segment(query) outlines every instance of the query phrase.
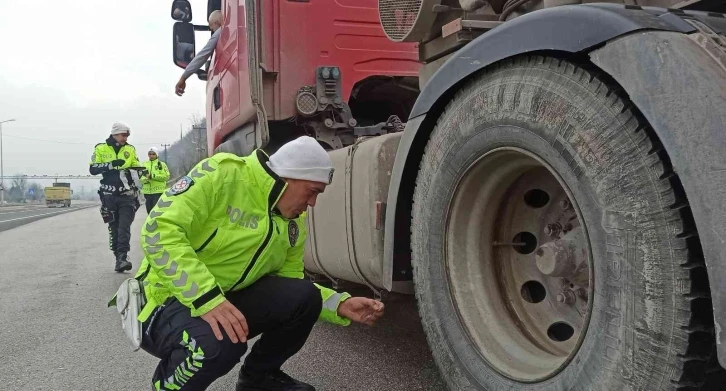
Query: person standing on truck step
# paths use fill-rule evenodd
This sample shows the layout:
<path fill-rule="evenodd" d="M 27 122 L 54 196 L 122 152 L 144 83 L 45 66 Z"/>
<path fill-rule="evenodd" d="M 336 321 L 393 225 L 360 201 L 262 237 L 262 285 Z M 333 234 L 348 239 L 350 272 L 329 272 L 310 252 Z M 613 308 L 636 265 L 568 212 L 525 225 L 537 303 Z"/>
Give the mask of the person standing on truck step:
<path fill-rule="evenodd" d="M 186 80 L 198 71 L 204 65 L 214 52 L 218 40 L 222 30 L 223 18 L 221 11 L 215 10 L 210 15 L 208 19 L 209 27 L 213 34 L 204 47 L 198 52 L 194 58 L 185 68 L 181 77 L 175 87 L 175 91 L 177 95 L 182 96 L 186 87 Z"/>
<path fill-rule="evenodd" d="M 138 318 L 142 325 L 141 349 L 161 359 L 153 376 L 154 390 L 204 390 L 216 379 L 228 373 L 241 359 L 247 348 L 247 341 L 261 334 L 240 370 L 236 390 L 315 390 L 310 385 L 294 379 L 281 371 L 281 366 L 302 348 L 317 320 L 345 326 L 352 321 L 370 325 L 383 315 L 384 305 L 379 301 L 337 292 L 305 279 L 303 257 L 306 238 L 306 211 L 332 181 L 333 169 L 330 157 L 315 139 L 305 136 L 287 143 L 269 157 L 260 149 L 245 157 L 220 152 L 202 161 L 167 190 L 143 225 L 141 242 L 145 257 L 136 275 L 144 291 L 145 303 Z"/>
<path fill-rule="evenodd" d="M 130 249 L 130 230 L 136 212 L 140 206 L 138 198 L 139 185 L 136 181 L 136 173 L 131 170 L 140 168 L 141 164 L 138 160 L 135 148 L 126 142 L 131 132 L 129 126 L 123 123 L 117 122 L 112 125 L 111 134 L 105 142 L 97 144 L 91 159 L 89 171 L 92 175 L 102 174 L 101 185 L 98 192 L 102 203 L 101 212 L 103 219 L 108 225 L 110 240 L 109 246 L 116 259 L 115 272 L 121 272 L 130 270 L 132 266 L 128 259 L 128 253 Z"/>
<path fill-rule="evenodd" d="M 161 195 L 166 189 L 166 182 L 170 179 L 170 174 L 167 165 L 158 158 L 158 149 L 152 146 L 147 153 L 149 160 L 143 164 L 144 170 L 141 175 L 140 180 L 142 184 L 142 193 L 144 194 L 147 213 L 150 213 L 152 209 L 159 199 Z"/>

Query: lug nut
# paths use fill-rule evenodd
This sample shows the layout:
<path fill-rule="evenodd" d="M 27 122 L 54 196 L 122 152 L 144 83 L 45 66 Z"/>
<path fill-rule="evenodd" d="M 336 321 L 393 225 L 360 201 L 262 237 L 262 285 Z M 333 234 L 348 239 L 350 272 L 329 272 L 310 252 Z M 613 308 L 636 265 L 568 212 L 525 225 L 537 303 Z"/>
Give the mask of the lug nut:
<path fill-rule="evenodd" d="M 560 224 L 556 223 L 554 224 L 548 224 L 544 229 L 544 233 L 549 236 L 555 236 L 559 234 L 561 230 L 561 228 Z"/>
<path fill-rule="evenodd" d="M 558 294 L 557 297 L 557 301 L 561 303 L 569 305 L 574 304 L 575 300 L 576 300 L 575 296 L 573 292 L 568 290 Z"/>
<path fill-rule="evenodd" d="M 559 204 L 561 208 L 566 209 L 568 209 L 570 207 L 570 203 L 568 199 L 562 199 Z"/>

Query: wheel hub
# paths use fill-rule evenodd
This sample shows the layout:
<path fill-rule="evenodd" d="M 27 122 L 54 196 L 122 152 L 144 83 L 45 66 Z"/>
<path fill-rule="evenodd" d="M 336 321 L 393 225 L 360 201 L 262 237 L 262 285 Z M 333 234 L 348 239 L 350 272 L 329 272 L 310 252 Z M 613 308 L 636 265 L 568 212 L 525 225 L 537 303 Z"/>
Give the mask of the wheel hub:
<path fill-rule="evenodd" d="M 590 254 L 586 230 L 580 222 L 578 207 L 557 175 L 541 159 L 522 149 L 506 148 L 490 152 L 468 168 L 460 180 L 450 205 L 446 239 L 447 265 L 450 283 L 459 318 L 472 342 L 489 365 L 507 377 L 524 382 L 541 381 L 559 372 L 575 354 L 584 335 L 589 317 L 591 291 Z"/>

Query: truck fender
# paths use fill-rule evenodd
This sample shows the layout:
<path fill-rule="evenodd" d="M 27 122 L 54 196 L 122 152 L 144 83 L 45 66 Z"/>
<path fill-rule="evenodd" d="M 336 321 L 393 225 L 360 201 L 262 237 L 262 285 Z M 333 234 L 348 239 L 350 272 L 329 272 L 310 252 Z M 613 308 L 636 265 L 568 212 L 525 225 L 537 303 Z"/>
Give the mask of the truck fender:
<path fill-rule="evenodd" d="M 478 37 L 453 55 L 437 70 L 421 92 L 412 110 L 410 117 L 416 117 L 427 113 L 441 97 L 446 97 L 457 90 L 458 85 L 466 80 L 474 73 L 498 61 L 525 53 L 552 51 L 570 53 L 582 53 L 618 37 L 640 30 L 653 30 L 676 31 L 684 33 L 692 32 L 696 29 L 675 14 L 662 9 L 636 7 L 613 4 L 589 4 L 560 6 L 536 11 L 522 16 L 501 25 Z"/>
<path fill-rule="evenodd" d="M 676 31 L 683 33 L 694 32 L 695 28 L 673 13 L 664 10 L 614 4 L 590 4 L 561 6 L 535 11 L 505 23 L 480 36 L 450 57 L 430 79 L 420 94 L 413 108 L 398 148 L 392 172 L 386 208 L 383 268 L 392 274 L 384 280 L 390 282 L 386 289 L 391 290 L 394 261 L 394 253 L 398 254 L 404 251 L 402 243 L 396 244 L 395 238 L 406 234 L 410 218 L 407 214 L 410 200 L 404 196 L 399 198 L 399 190 L 412 193 L 419 160 L 428 137 L 435 124 L 438 114 L 462 84 L 478 71 L 494 63 L 517 55 L 538 52 L 585 53 L 618 37 L 640 30 Z"/>
<path fill-rule="evenodd" d="M 726 283 L 726 204 L 723 200 L 726 189 L 726 94 L 726 50 L 718 40 L 713 39 L 714 33 L 726 33 L 726 19 L 723 15 L 694 12 L 679 12 L 619 5 L 586 5 L 557 7 L 528 14 L 481 36 L 447 61 L 424 89 L 415 105 L 398 149 L 391 176 L 385 225 L 384 262 L 393 264 L 396 224 L 407 224 L 406 210 L 401 210 L 405 193 L 414 182 L 418 164 L 429 133 L 435 124 L 438 113 L 462 83 L 479 70 L 497 61 L 527 52 L 548 51 L 588 54 L 592 63 L 610 76 L 621 86 L 651 125 L 662 143 L 683 186 L 694 217 L 694 223 L 703 249 L 713 302 L 715 335 L 720 366 L 726 367 L 726 337 L 723 328 L 726 324 L 726 291 L 717 289 Z M 684 16 L 699 21 L 699 30 L 684 20 Z"/>
<path fill-rule="evenodd" d="M 615 79 L 649 122 L 663 145 L 684 188 L 703 250 L 711 291 L 719 365 L 726 367 L 726 309 L 726 245 L 726 124 L 726 47 L 720 45 L 708 36 L 714 31 L 700 31 L 691 35 L 666 32 L 643 32 L 624 37 L 590 53 L 591 61 Z"/>

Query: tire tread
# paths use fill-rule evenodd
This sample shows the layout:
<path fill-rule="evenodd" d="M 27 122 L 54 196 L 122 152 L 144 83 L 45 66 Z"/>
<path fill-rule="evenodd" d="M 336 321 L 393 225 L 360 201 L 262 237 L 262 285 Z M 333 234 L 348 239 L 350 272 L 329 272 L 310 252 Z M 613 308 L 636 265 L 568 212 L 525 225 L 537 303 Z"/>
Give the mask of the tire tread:
<path fill-rule="evenodd" d="M 589 64 L 578 63 L 559 58 L 530 55 L 505 60 L 487 68 L 456 92 L 441 114 L 424 150 L 424 157 L 419 164 L 419 176 L 416 181 L 413 200 L 412 221 L 418 221 L 417 206 L 423 202 L 421 189 L 427 181 L 420 176 L 427 156 L 440 150 L 445 139 L 439 135 L 443 124 L 442 120 L 448 118 L 450 112 L 455 112 L 462 97 L 469 95 L 481 83 L 497 73 L 519 67 L 535 67 L 573 77 L 616 113 L 621 125 L 611 137 L 621 138 L 623 147 L 642 151 L 644 160 L 655 179 L 662 208 L 658 213 L 673 228 L 671 242 L 674 258 L 678 263 L 678 278 L 680 299 L 676 304 L 676 324 L 681 325 L 674 330 L 675 368 L 669 372 L 674 375 L 667 384 L 674 390 L 698 389 L 703 386 L 705 374 L 719 369 L 714 367 L 715 343 L 713 317 L 708 311 L 712 304 L 703 254 L 695 227 L 690 224 L 694 219 L 679 177 L 674 171 L 666 150 L 645 118 L 630 101 L 622 88 Z M 412 244 L 420 241 L 418 227 L 411 224 Z M 417 288 L 416 293 L 419 311 L 423 310 L 421 306 L 422 299 Z M 414 277 L 418 276 L 415 259 L 416 250 L 412 248 L 414 256 Z M 432 349 L 437 349 L 436 343 L 426 334 Z M 428 281 L 419 281 L 415 278 L 415 284 L 428 284 Z M 450 365 L 436 361 L 441 367 Z"/>

